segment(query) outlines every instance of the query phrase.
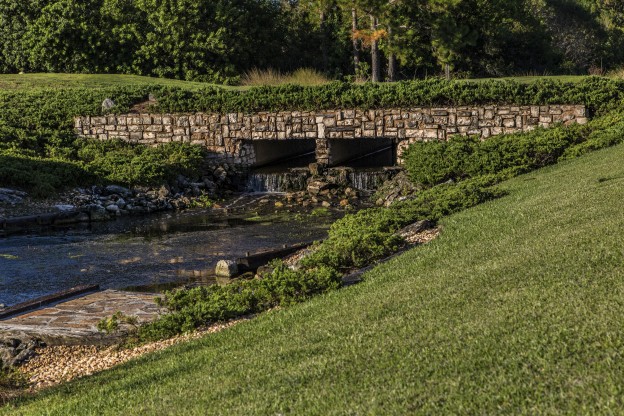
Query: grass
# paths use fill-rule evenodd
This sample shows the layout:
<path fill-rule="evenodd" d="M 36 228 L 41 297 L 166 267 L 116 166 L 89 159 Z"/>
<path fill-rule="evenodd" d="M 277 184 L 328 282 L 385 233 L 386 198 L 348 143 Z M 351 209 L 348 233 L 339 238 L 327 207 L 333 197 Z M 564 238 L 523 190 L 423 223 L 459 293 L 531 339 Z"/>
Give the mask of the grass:
<path fill-rule="evenodd" d="M 27 90 L 49 88 L 57 88 L 61 89 L 86 87 L 91 88 L 101 88 L 119 86 L 159 85 L 194 90 L 209 86 L 215 86 L 215 84 L 131 75 L 101 74 L 73 74 L 51 73 L 30 73 L 26 74 L 0 74 L 0 90 Z M 282 74 L 273 70 L 250 70 L 243 79 L 243 85 L 238 87 L 218 85 L 225 89 L 245 90 L 252 86 L 269 85 L 281 85 L 289 83 L 301 85 L 321 85 L 331 81 L 319 73 L 311 69 L 302 68 L 290 74 Z M 581 76 L 521 76 L 517 77 L 471 79 L 466 81 L 511 80 L 523 83 L 530 83 L 542 80 L 549 80 L 567 82 L 578 82 L 587 77 Z"/>
<path fill-rule="evenodd" d="M 215 84 L 197 82 L 183 81 L 171 79 L 129 75 L 99 74 L 74 74 L 52 73 L 30 73 L 28 74 L 0 74 L 0 90 L 27 90 L 45 88 L 100 88 L 120 86 L 131 86 L 154 85 L 185 88 L 193 90 L 208 86 L 214 86 Z M 226 89 L 234 89 L 237 87 L 224 86 L 220 86 Z"/>
<path fill-rule="evenodd" d="M 332 81 L 316 70 L 308 68 L 301 68 L 291 73 L 283 74 L 278 71 L 271 69 L 264 70 L 254 69 L 246 73 L 243 78 L 242 83 L 245 86 L 258 86 L 267 85 L 274 86 L 288 84 L 293 84 L 307 86 L 323 85 Z"/>
<path fill-rule="evenodd" d="M 509 195 L 444 219 L 442 236 L 426 246 L 414 249 L 367 273 L 362 284 L 315 298 L 304 304 L 271 312 L 219 333 L 145 357 L 115 369 L 44 392 L 35 397 L 0 409 L 0 414 L 415 414 L 616 414 L 624 411 L 624 252 L 621 241 L 624 218 L 620 205 L 624 197 L 624 146 L 618 146 L 519 177 L 501 185 Z"/>

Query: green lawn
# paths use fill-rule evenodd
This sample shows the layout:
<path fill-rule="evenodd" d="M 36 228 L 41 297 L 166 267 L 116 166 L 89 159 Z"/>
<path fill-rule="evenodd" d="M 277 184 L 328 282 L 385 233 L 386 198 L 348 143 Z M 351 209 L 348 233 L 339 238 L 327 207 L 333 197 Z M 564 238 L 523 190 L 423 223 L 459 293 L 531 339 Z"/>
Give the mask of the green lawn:
<path fill-rule="evenodd" d="M 158 85 L 178 87 L 189 89 L 194 89 L 202 87 L 216 85 L 207 83 L 183 81 L 170 79 L 130 75 L 90 74 L 37 73 L 30 73 L 28 74 L 0 74 L 0 89 L 11 90 L 43 88 L 65 88 L 80 87 L 95 88 L 121 86 Z M 220 86 L 224 88 L 232 89 L 236 87 Z"/>
<path fill-rule="evenodd" d="M 202 87 L 216 85 L 207 83 L 184 81 L 169 79 L 130 75 L 98 74 L 73 74 L 51 73 L 31 73 L 27 74 L 0 74 L 0 89 L 11 90 L 46 88 L 62 88 L 83 87 L 98 88 L 130 85 L 134 86 L 141 85 L 158 85 L 178 87 L 189 89 L 196 89 Z M 473 79 L 468 81 L 481 81 L 498 79 L 505 80 L 511 80 L 523 83 L 530 83 L 539 80 L 558 80 L 564 82 L 578 82 L 587 77 L 581 76 L 532 76 L 526 77 L 491 78 Z M 249 89 L 250 87 L 219 86 L 223 88 L 243 90 Z"/>
<path fill-rule="evenodd" d="M 149 356 L 107 372 L 51 390 L 22 403 L 0 409 L 0 414 L 199 414 L 519 414 L 616 414 L 624 412 L 624 250 L 621 239 L 624 226 L 624 146 L 618 146 L 511 180 L 502 185 L 509 195 L 445 219 L 442 237 L 428 245 L 410 251 L 368 273 L 364 283 L 313 299 L 306 303 L 270 313 L 217 334 Z"/>

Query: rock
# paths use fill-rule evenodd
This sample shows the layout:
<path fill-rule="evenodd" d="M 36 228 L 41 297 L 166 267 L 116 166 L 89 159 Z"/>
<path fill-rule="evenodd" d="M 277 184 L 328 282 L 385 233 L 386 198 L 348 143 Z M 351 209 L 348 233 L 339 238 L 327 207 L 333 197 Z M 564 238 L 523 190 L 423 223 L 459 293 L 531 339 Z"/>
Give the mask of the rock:
<path fill-rule="evenodd" d="M 16 195 L 12 195 L 4 194 L 0 193 L 0 203 L 7 203 L 13 205 L 15 205 L 22 202 L 23 200 L 24 199 Z"/>
<path fill-rule="evenodd" d="M 106 112 L 112 109 L 116 105 L 114 101 L 112 99 L 108 98 L 106 98 L 102 103 L 102 111 L 105 112 Z"/>
<path fill-rule="evenodd" d="M 331 185 L 327 183 L 322 181 L 317 180 L 313 180 L 308 184 L 307 189 L 307 190 L 310 194 L 317 195 L 322 191 L 328 189 Z"/>
<path fill-rule="evenodd" d="M 17 338 L 5 338 L 0 340 L 0 368 L 8 369 L 9 368 L 19 366 L 31 358 L 36 354 L 35 349 L 43 345 L 40 341 L 30 338 L 19 339 Z"/>
<path fill-rule="evenodd" d="M 116 213 L 121 209 L 115 204 L 111 204 L 107 206 L 106 207 L 106 211 L 114 213 Z"/>
<path fill-rule="evenodd" d="M 165 198 L 169 196 L 170 196 L 171 192 L 169 187 L 165 185 L 163 187 L 162 185 L 158 191 L 158 197 L 161 198 Z"/>
<path fill-rule="evenodd" d="M 232 260 L 220 260 L 217 264 L 215 270 L 215 274 L 220 277 L 232 277 L 238 274 L 238 266 L 236 262 Z"/>
<path fill-rule="evenodd" d="M 120 208 L 124 208 L 126 206 L 126 202 L 123 198 L 119 198 L 116 202 L 115 205 L 116 205 Z"/>
<path fill-rule="evenodd" d="M 311 175 L 314 176 L 319 176 L 320 174 L 320 168 L 318 163 L 310 163 L 308 167 Z"/>
<path fill-rule="evenodd" d="M 56 211 L 63 212 L 71 211 L 76 209 L 77 208 L 73 205 L 66 205 L 61 204 L 57 205 L 54 205 L 53 207 Z"/>
<path fill-rule="evenodd" d="M 26 197 L 28 194 L 25 192 L 11 189 L 7 188 L 0 188 L 0 194 L 14 195 L 24 198 L 22 197 Z"/>
<path fill-rule="evenodd" d="M 127 188 L 121 186 L 115 185 L 107 185 L 105 189 L 106 193 L 110 195 L 112 194 L 116 194 L 124 196 L 128 196 L 131 195 L 131 191 Z"/>
<path fill-rule="evenodd" d="M 331 203 L 327 201 L 324 201 L 321 203 L 322 207 L 328 208 L 331 207 Z"/>
<path fill-rule="evenodd" d="M 100 205 L 95 204 L 91 204 L 84 207 L 89 211 L 90 220 L 93 221 L 103 221 L 109 219 L 109 216 L 105 208 Z"/>
<path fill-rule="evenodd" d="M 284 207 L 284 203 L 280 202 L 281 201 L 277 201 L 275 202 L 275 206 L 276 208 L 280 208 Z"/>
<path fill-rule="evenodd" d="M 423 220 L 416 222 L 407 226 L 403 228 L 397 232 L 398 235 L 404 238 L 424 231 L 432 228 L 436 225 L 432 221 L 428 220 Z"/>
<path fill-rule="evenodd" d="M 346 207 L 350 205 L 350 203 L 348 199 L 341 199 L 339 203 L 341 207 Z"/>
<path fill-rule="evenodd" d="M 214 175 L 218 180 L 223 181 L 227 178 L 227 174 L 226 170 L 222 167 L 218 167 L 214 172 Z"/>

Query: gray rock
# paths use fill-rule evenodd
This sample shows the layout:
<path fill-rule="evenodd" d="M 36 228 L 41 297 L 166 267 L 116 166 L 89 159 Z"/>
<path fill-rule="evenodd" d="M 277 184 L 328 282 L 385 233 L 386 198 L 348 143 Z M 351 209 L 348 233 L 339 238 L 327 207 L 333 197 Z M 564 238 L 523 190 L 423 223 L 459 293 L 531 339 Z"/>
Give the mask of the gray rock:
<path fill-rule="evenodd" d="M 17 338 L 0 338 L 0 367 L 5 369 L 18 366 L 24 363 L 34 356 L 36 355 L 35 349 L 43 345 L 40 341 L 30 338 L 19 339 Z"/>
<path fill-rule="evenodd" d="M 106 211 L 114 213 L 118 212 L 120 209 L 118 205 L 114 204 L 109 204 L 111 205 L 106 206 Z"/>
<path fill-rule="evenodd" d="M 396 234 L 405 239 L 409 241 L 410 238 L 424 231 L 435 227 L 435 223 L 429 220 L 422 220 L 411 224 L 399 230 Z"/>
<path fill-rule="evenodd" d="M 220 260 L 217 264 L 215 270 L 215 274 L 220 277 L 232 277 L 238 274 L 238 266 L 236 262 L 232 260 Z"/>
<path fill-rule="evenodd" d="M 0 193 L 0 203 L 7 203 L 13 205 L 15 205 L 22 202 L 23 198 L 16 195 L 10 194 L 4 194 Z"/>
<path fill-rule="evenodd" d="M 115 185 L 107 185 L 105 189 L 106 193 L 111 194 L 116 194 L 120 195 L 125 196 L 131 195 L 131 191 L 127 188 L 121 186 Z"/>
<path fill-rule="evenodd" d="M 106 98 L 102 103 L 102 111 L 105 112 L 106 112 L 112 109 L 116 105 L 114 101 L 112 99 L 108 98 Z"/>
<path fill-rule="evenodd" d="M 61 204 L 57 205 L 54 205 L 53 208 L 58 211 L 63 212 L 71 211 L 76 209 L 77 208 L 73 205 L 68 205 Z"/>
<path fill-rule="evenodd" d="M 126 206 L 126 202 L 123 198 L 119 198 L 116 202 L 115 205 L 116 205 L 120 208 L 124 208 Z"/>
<path fill-rule="evenodd" d="M 27 193 L 22 191 L 15 190 L 7 188 L 0 188 L 0 194 L 10 195 L 14 195 L 20 197 L 26 197 L 27 195 Z"/>

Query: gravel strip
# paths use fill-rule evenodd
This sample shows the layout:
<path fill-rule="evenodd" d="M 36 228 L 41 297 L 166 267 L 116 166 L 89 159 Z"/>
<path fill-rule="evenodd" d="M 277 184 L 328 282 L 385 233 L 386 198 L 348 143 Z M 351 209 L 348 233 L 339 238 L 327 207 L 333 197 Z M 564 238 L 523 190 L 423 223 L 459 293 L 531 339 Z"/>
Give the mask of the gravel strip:
<path fill-rule="evenodd" d="M 211 326 L 207 328 L 190 333 L 128 349 L 121 349 L 117 346 L 96 346 L 92 345 L 72 346 L 50 346 L 37 349 L 37 355 L 18 369 L 30 380 L 30 391 L 36 391 L 96 373 L 113 367 L 148 353 L 159 351 L 179 343 L 200 338 L 208 334 L 217 332 L 250 318 L 245 318 Z"/>
<path fill-rule="evenodd" d="M 438 237 L 441 231 L 441 227 L 438 227 L 426 230 L 421 232 L 410 235 L 404 237 L 406 241 L 410 244 L 425 244 L 429 242 Z"/>

